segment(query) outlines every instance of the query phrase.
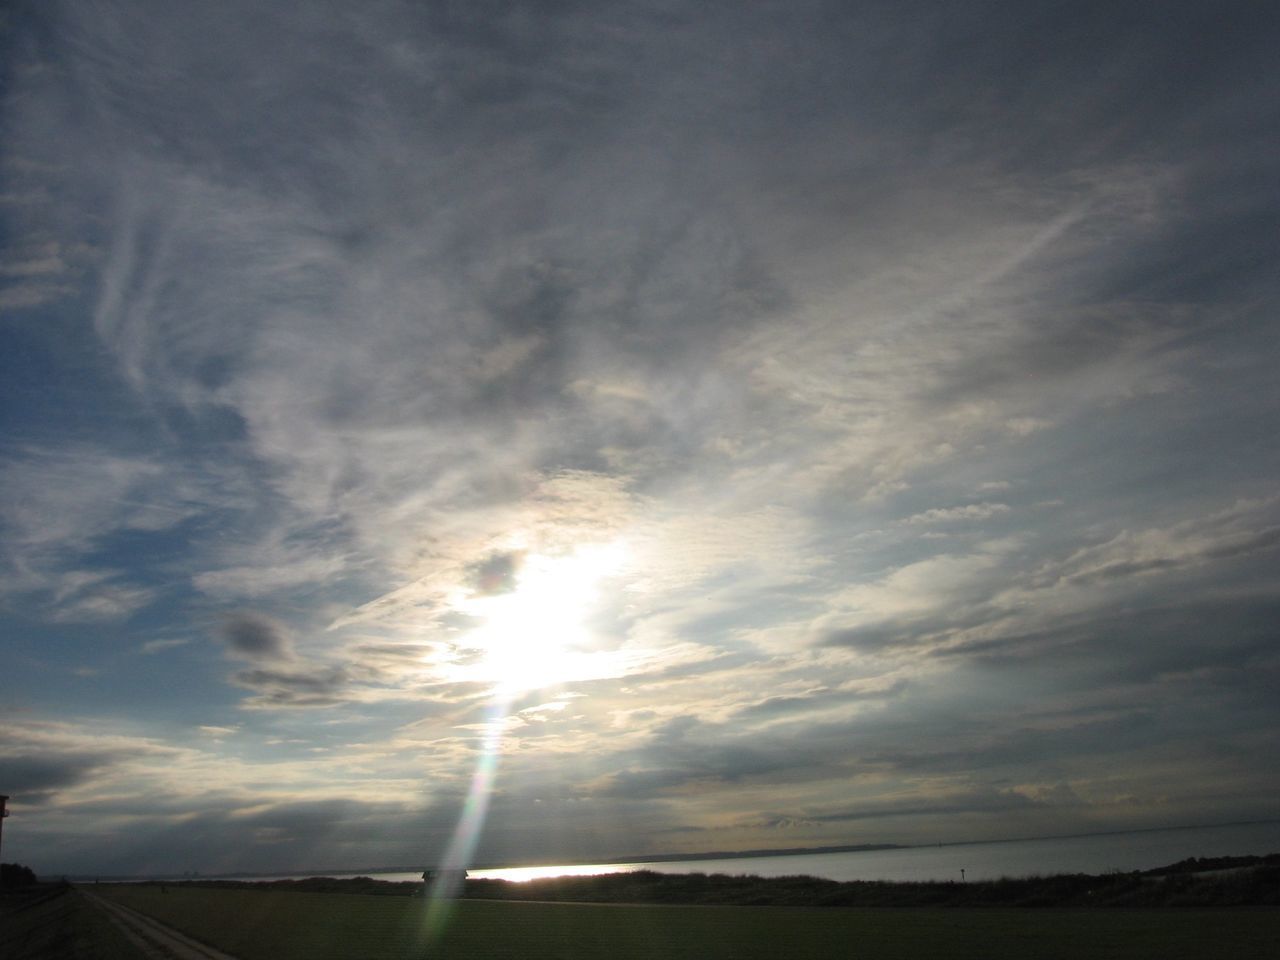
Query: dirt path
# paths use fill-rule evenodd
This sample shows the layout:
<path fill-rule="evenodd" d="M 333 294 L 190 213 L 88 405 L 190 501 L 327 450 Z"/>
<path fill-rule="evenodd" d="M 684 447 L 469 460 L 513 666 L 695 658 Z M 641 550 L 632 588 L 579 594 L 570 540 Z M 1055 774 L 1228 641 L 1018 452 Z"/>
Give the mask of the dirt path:
<path fill-rule="evenodd" d="M 151 960 L 238 960 L 229 954 L 197 941 L 174 929 L 130 908 L 87 892 L 81 888 L 79 892 L 92 904 L 103 911 L 122 931 L 129 940 Z"/>

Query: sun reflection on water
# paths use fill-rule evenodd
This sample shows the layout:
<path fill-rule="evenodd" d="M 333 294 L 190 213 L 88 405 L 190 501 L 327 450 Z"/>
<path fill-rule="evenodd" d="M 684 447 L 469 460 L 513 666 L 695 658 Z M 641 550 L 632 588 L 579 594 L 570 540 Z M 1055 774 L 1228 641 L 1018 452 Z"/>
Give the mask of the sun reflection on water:
<path fill-rule="evenodd" d="M 645 868 L 645 864 L 621 863 L 614 864 L 556 865 L 513 867 L 471 871 L 469 876 L 476 879 L 488 879 L 501 880 L 518 883 L 557 877 L 592 876 L 637 871 Z"/>

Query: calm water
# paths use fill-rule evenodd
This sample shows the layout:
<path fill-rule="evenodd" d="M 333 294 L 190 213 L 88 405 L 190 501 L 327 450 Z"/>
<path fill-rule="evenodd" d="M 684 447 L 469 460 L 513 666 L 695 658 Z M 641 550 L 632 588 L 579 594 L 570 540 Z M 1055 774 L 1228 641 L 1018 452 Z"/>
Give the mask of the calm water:
<path fill-rule="evenodd" d="M 968 881 L 1065 873 L 1100 873 L 1158 868 L 1187 858 L 1280 853 L 1280 821 L 1260 823 L 1170 829 L 1078 837 L 974 843 L 874 851 L 639 863 L 567 864 L 470 870 L 469 877 L 525 881 L 544 877 L 599 874 L 643 870 L 671 873 L 722 873 L 736 875 L 782 876 L 804 874 L 842 881 L 855 880 L 923 881 L 959 879 L 962 868 Z M 420 881 L 421 873 L 360 873 L 385 881 Z M 245 877 L 260 880 L 285 878 Z"/>

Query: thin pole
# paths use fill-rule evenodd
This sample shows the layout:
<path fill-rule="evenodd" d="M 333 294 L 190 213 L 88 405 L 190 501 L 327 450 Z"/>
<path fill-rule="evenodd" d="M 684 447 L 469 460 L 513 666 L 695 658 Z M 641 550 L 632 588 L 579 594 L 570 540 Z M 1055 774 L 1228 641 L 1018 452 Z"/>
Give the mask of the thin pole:
<path fill-rule="evenodd" d="M 5 818 L 9 815 L 6 809 L 6 803 L 9 797 L 5 795 L 0 795 L 0 848 L 2 848 L 2 831 L 4 818 Z"/>

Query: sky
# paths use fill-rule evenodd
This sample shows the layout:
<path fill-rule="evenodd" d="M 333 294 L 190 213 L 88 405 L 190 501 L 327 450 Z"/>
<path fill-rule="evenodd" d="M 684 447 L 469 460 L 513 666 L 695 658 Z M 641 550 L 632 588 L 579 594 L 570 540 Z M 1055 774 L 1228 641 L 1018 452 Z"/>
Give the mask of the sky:
<path fill-rule="evenodd" d="M 861 2 L 282 0 L 12 0 L 0 20 L 0 792 L 11 796 L 2 856 L 45 872 L 279 871 L 432 864 L 444 854 L 474 783 L 474 863 L 575 862 L 648 854 L 1039 836 L 1280 818 L 1280 444 L 1280 176 L 1280 6 L 1253 2 Z"/>

